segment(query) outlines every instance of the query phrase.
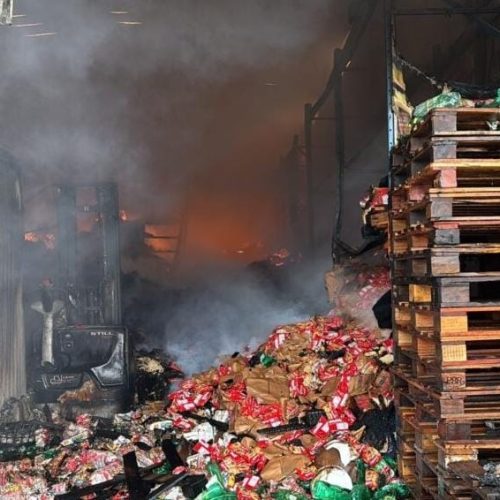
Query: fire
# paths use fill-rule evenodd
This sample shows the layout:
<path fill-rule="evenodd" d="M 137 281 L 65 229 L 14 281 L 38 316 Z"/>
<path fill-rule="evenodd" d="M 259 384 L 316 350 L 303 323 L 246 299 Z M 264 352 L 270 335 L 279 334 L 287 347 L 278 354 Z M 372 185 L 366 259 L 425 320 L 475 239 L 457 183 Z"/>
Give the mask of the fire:
<path fill-rule="evenodd" d="M 119 214 L 120 218 L 121 221 L 125 222 L 129 220 L 129 216 L 127 212 L 126 211 L 122 209 Z"/>
<path fill-rule="evenodd" d="M 175 251 L 175 247 L 176 243 L 169 240 L 153 238 L 145 238 L 145 243 L 149 248 L 155 252 L 160 253 L 172 253 Z"/>
<path fill-rule="evenodd" d="M 46 248 L 51 250 L 55 249 L 56 239 L 54 233 L 48 233 L 32 231 L 33 232 L 26 232 L 24 236 L 25 241 L 36 243 L 42 242 Z"/>
<path fill-rule="evenodd" d="M 160 257 L 167 261 L 172 261 L 175 256 L 177 250 L 177 246 L 179 242 L 180 228 L 178 224 L 146 224 L 145 226 L 144 243 L 154 252 Z"/>
<path fill-rule="evenodd" d="M 280 267 L 288 264 L 293 263 L 300 261 L 301 257 L 300 255 L 292 255 L 289 250 L 285 248 L 281 248 L 269 256 L 268 259 L 270 263 L 277 267 Z"/>

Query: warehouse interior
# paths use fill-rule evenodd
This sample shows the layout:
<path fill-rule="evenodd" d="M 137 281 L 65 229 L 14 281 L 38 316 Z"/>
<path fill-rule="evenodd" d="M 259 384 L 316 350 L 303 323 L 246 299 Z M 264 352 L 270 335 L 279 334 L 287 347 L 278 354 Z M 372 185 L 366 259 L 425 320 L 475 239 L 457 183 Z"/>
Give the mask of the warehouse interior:
<path fill-rule="evenodd" d="M 500 129 L 500 0 L 100 0 L 0 0 L 0 309 L 0 498 L 197 499 L 500 499 Z"/>

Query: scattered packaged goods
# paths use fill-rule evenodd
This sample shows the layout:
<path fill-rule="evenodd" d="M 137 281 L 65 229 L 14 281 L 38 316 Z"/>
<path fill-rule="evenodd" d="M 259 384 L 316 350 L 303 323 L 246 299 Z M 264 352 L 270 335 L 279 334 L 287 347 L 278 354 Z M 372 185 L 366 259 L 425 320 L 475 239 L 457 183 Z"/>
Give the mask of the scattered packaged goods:
<path fill-rule="evenodd" d="M 407 491 L 397 478 L 394 464 L 392 392 L 387 370 L 392 358 L 392 340 L 379 338 L 365 328 L 336 316 L 314 318 L 306 322 L 278 327 L 255 352 L 237 353 L 222 360 L 219 366 L 182 381 L 166 400 L 147 403 L 130 412 L 116 415 L 113 421 L 82 415 L 73 422 L 66 422 L 54 411 L 52 419 L 60 434 L 59 440 L 36 439 L 25 459 L 0 463 L 0 494 L 3 498 L 20 495 L 50 498 L 70 492 L 75 496 L 109 488 L 109 498 L 126 498 L 132 483 L 122 458 L 133 452 L 138 472 L 139 490 L 163 499 L 197 498 L 201 499 L 316 498 L 405 498 Z M 384 489 L 386 496 L 375 496 Z M 163 478 L 159 487 L 158 476 Z"/>

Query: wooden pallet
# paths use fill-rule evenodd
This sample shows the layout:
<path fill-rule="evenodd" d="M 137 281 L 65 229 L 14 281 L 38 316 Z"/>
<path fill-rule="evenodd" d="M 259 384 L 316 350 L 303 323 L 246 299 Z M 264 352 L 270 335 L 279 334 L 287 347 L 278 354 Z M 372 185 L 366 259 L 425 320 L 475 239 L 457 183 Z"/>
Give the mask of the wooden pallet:
<path fill-rule="evenodd" d="M 472 490 L 472 495 L 471 500 L 500 500 L 500 492 L 498 488 L 486 487 L 480 487 Z"/>
<path fill-rule="evenodd" d="M 436 247 L 425 249 L 417 249 L 405 253 L 401 252 L 393 257 L 393 275 L 397 277 L 412 276 L 425 277 L 453 276 L 466 275 L 471 272 L 480 273 L 486 273 L 494 271 L 500 271 L 500 244 L 480 245 L 473 244 L 454 247 Z"/>
<path fill-rule="evenodd" d="M 417 484 L 415 488 L 416 498 L 432 498 L 435 500 L 470 500 L 472 497 L 472 490 L 469 484 L 458 477 L 439 467 L 437 463 L 437 458 L 430 459 L 429 455 L 420 455 L 417 449 L 416 454 L 416 474 Z"/>
<path fill-rule="evenodd" d="M 404 352 L 409 352 L 423 360 L 431 360 L 442 370 L 452 370 L 465 364 L 465 366 L 474 366 L 480 361 L 482 367 L 489 366 L 496 367 L 500 358 L 500 340 L 497 329 L 495 339 L 490 331 L 488 340 L 474 336 L 474 332 L 468 332 L 471 336 L 462 335 L 460 340 L 441 339 L 431 330 L 415 331 L 410 328 L 395 326 L 395 339 L 399 348 Z"/>
<path fill-rule="evenodd" d="M 419 380 L 401 367 L 396 366 L 393 371 L 395 379 L 395 404 L 398 411 L 401 432 L 410 433 L 420 448 L 430 452 L 433 448 L 424 446 L 425 440 L 425 436 L 433 433 L 443 439 L 487 438 L 490 434 L 485 424 L 486 420 L 498 420 L 500 413 L 500 391 L 497 387 L 484 390 L 467 390 L 441 391 L 435 387 L 435 378 L 429 376 Z M 422 435 L 418 440 L 416 436 L 417 428 L 413 425 L 419 425 L 424 426 L 417 431 Z"/>
<path fill-rule="evenodd" d="M 500 187 L 470 187 L 438 188 L 430 187 L 425 189 L 416 190 L 409 190 L 407 200 L 402 197 L 393 197 L 392 212 L 393 216 L 397 218 L 407 216 L 416 223 L 421 222 L 417 217 L 424 217 L 428 220 L 451 220 L 455 217 L 494 217 L 498 218 L 500 214 Z"/>
<path fill-rule="evenodd" d="M 395 170 L 391 174 L 392 184 L 399 190 L 395 192 L 396 200 L 404 196 L 408 199 L 414 199 L 420 197 L 421 193 L 432 187 L 438 188 L 493 187 L 498 187 L 500 182 L 500 158 L 454 158 L 452 159 L 443 159 L 429 162 L 423 161 L 410 160 L 404 165 Z"/>
<path fill-rule="evenodd" d="M 391 174 L 394 187 L 408 179 L 426 168 L 429 164 L 436 163 L 446 160 L 496 160 L 500 158 L 500 133 L 493 134 L 486 134 L 482 133 L 475 135 L 460 135 L 448 137 L 432 137 L 427 140 L 421 142 L 419 147 L 411 151 L 411 157 L 400 164 L 393 166 Z"/>
<path fill-rule="evenodd" d="M 435 338 L 452 341 L 466 339 L 471 335 L 480 340 L 493 340 L 498 338 L 500 319 L 500 306 L 473 306 L 457 307 L 435 308 L 418 304 L 413 304 L 397 302 L 394 306 L 393 313 L 393 323 L 399 327 L 413 330 L 424 334 L 432 330 Z"/>
<path fill-rule="evenodd" d="M 459 366 L 440 365 L 436 357 L 420 357 L 413 351 L 396 346 L 395 351 L 395 358 L 396 366 L 402 369 L 415 379 L 424 381 L 433 379 L 433 386 L 437 391 L 466 392 L 473 394 L 495 394 L 494 388 L 500 384 L 500 364 L 493 359 L 477 359 L 461 362 Z M 485 419 L 498 418 L 490 412 Z M 496 396 L 492 406 L 499 405 Z M 479 406 L 480 411 L 485 409 Z"/>
<path fill-rule="evenodd" d="M 423 227 L 446 229 L 452 229 L 464 227 L 481 230 L 486 226 L 488 228 L 500 226 L 500 217 L 498 214 L 490 215 L 455 215 L 436 217 L 430 217 L 425 210 L 427 203 L 423 202 L 411 206 L 407 209 L 394 212 L 391 215 L 392 220 L 391 229 L 396 233 L 407 230 Z M 499 207 L 495 207 L 496 212 Z"/>
<path fill-rule="evenodd" d="M 482 367 L 491 366 L 493 367 L 498 366 L 498 362 L 500 358 L 500 341 L 496 340 L 485 342 L 471 341 L 449 342 L 445 343 L 433 340 L 436 356 L 437 363 L 440 368 L 444 370 L 450 370 L 459 368 L 465 364 L 467 366 L 475 366 L 480 363 Z"/>
<path fill-rule="evenodd" d="M 460 145 L 465 144 L 469 149 L 471 143 L 475 145 L 484 143 L 493 143 L 500 134 L 500 130 L 470 130 L 466 131 L 461 131 L 451 132 L 447 134 L 434 134 L 427 136 L 411 136 L 407 144 L 407 152 L 411 157 L 415 157 L 430 144 L 434 142 L 443 142 L 454 143 L 455 140 L 460 141 Z M 469 138 L 476 140 L 469 142 L 463 142 L 463 139 L 470 139 Z"/>
<path fill-rule="evenodd" d="M 478 131 L 490 131 L 487 121 L 491 122 L 500 119 L 500 109 L 496 108 L 439 108 L 431 111 L 423 122 L 417 126 L 412 133 L 412 137 L 419 138 L 433 136 L 461 134 L 474 133 Z"/>
<path fill-rule="evenodd" d="M 416 162 L 427 163 L 447 159 L 473 158 L 474 159 L 493 159 L 500 158 L 500 133 L 488 134 L 483 133 L 464 135 L 460 134 L 447 137 L 438 137 L 434 136 L 422 141 L 416 141 L 420 145 L 412 150 L 411 162 Z"/>
<path fill-rule="evenodd" d="M 435 422 L 418 422 L 415 418 L 415 409 L 397 405 L 400 400 L 396 397 L 398 429 L 398 462 L 403 477 L 410 487 L 415 498 L 440 498 L 455 499 L 470 498 L 470 486 L 458 477 L 439 467 L 438 462 L 438 444 L 439 436 L 435 430 L 439 427 Z"/>
<path fill-rule="evenodd" d="M 473 489 L 472 500 L 500 500 L 500 492 L 498 488 L 486 487 L 482 487 Z"/>
<path fill-rule="evenodd" d="M 434 499 L 438 497 L 438 483 L 437 460 L 437 452 L 435 456 L 421 453 L 417 448 L 415 451 L 416 464 L 417 486 L 416 488 L 417 498 L 430 498 Z"/>
<path fill-rule="evenodd" d="M 450 499 L 465 498 L 470 498 L 472 488 L 470 483 L 451 471 L 439 466 L 438 448 L 437 444 L 439 440 L 435 435 L 431 426 L 423 425 L 432 431 L 424 435 L 423 448 L 419 443 L 419 431 L 422 427 L 422 424 L 415 423 L 414 438 L 398 438 L 400 445 L 398 451 L 399 463 L 404 476 L 408 482 L 415 498 L 446 498 Z"/>
<path fill-rule="evenodd" d="M 415 234 L 433 231 L 434 233 L 433 243 L 436 245 L 454 245 L 462 243 L 496 243 L 500 242 L 500 238 L 498 234 L 500 231 L 500 217 L 460 217 L 442 218 L 438 220 L 430 220 L 426 217 L 417 213 L 411 214 L 401 213 L 400 215 L 391 215 L 390 226 L 391 233 L 396 238 L 403 234 L 413 233 Z M 478 232 L 482 236 L 489 233 L 494 233 L 490 239 L 482 238 L 478 241 L 476 237 Z"/>
<path fill-rule="evenodd" d="M 478 461 L 479 459 L 498 460 L 500 453 L 500 439 L 484 439 L 480 440 L 463 440 L 445 441 L 437 440 L 438 454 L 438 465 L 446 469 L 448 465 L 454 462 L 467 461 Z"/>
<path fill-rule="evenodd" d="M 370 226 L 377 229 L 384 230 L 388 229 L 389 221 L 389 216 L 388 209 L 383 207 L 379 207 L 368 214 L 368 218 Z"/>
<path fill-rule="evenodd" d="M 405 217 L 401 219 L 393 219 L 390 223 L 391 244 L 390 249 L 391 253 L 395 255 L 433 247 L 449 247 L 454 248 L 460 245 L 473 245 L 477 247 L 492 245 L 498 245 L 500 241 L 500 220 L 472 221 L 470 222 L 459 220 L 453 222 L 433 221 L 411 225 Z"/>
<path fill-rule="evenodd" d="M 398 474 L 405 484 L 407 484 L 410 488 L 416 484 L 416 473 L 415 454 L 413 451 L 413 454 L 409 454 L 405 456 L 398 454 L 397 461 L 398 470 Z"/>
<path fill-rule="evenodd" d="M 448 467 L 451 473 L 465 481 L 474 492 L 473 497 L 474 499 L 487 500 L 500 500 L 500 490 L 496 488 L 480 486 L 481 484 L 480 480 L 484 475 L 484 470 L 478 461 L 462 461 L 450 463 Z"/>
<path fill-rule="evenodd" d="M 422 305 L 431 305 L 435 308 L 490 306 L 500 306 L 500 272 L 490 272 L 486 273 L 462 273 L 457 276 L 445 276 L 439 277 L 427 276 L 393 277 L 393 296 L 395 304 L 404 303 Z"/>
<path fill-rule="evenodd" d="M 431 357 L 425 358 L 418 357 L 414 352 L 398 348 L 396 349 L 398 366 L 405 366 L 412 376 L 418 379 L 426 379 L 432 377 L 436 379 L 435 385 L 437 390 L 454 392 L 462 390 L 467 391 L 490 391 L 492 386 L 500 385 L 500 366 L 496 365 L 493 359 L 465 361 L 461 363 L 459 367 L 440 366 L 437 359 Z M 498 405 L 497 400 L 493 403 Z M 491 415 L 487 418 L 493 418 Z"/>

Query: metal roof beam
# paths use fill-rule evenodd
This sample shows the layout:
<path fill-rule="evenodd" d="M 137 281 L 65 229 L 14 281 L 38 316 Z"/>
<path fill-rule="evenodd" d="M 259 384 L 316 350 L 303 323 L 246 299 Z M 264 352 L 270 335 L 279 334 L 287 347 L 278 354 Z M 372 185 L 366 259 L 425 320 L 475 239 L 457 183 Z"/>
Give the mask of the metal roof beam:
<path fill-rule="evenodd" d="M 477 25 L 484 33 L 494 37 L 500 37 L 500 29 L 493 25 L 489 22 L 480 17 L 477 13 L 467 13 L 463 15 L 465 15 L 469 20 Z M 463 8 L 463 5 L 459 2 L 455 0 L 441 0 L 452 8 Z"/>

